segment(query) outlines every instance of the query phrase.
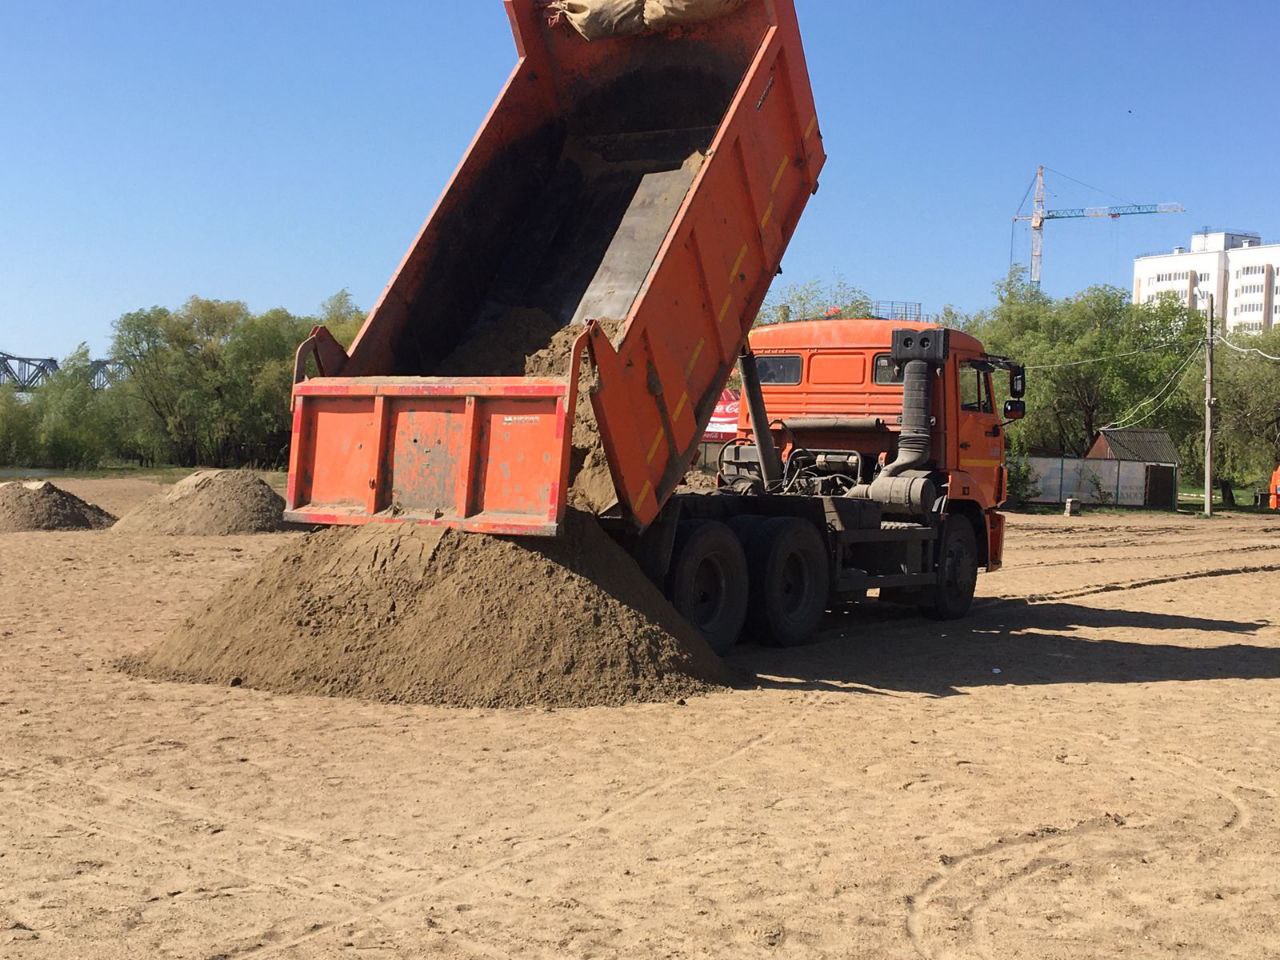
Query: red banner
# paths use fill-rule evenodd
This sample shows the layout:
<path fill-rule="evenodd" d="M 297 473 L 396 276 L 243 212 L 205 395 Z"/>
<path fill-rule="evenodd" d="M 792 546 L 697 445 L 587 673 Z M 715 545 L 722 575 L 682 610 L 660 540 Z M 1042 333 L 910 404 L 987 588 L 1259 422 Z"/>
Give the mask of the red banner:
<path fill-rule="evenodd" d="M 737 436 L 740 411 L 740 396 L 737 391 L 725 390 L 722 394 L 704 436 L 704 442 L 727 442 Z"/>

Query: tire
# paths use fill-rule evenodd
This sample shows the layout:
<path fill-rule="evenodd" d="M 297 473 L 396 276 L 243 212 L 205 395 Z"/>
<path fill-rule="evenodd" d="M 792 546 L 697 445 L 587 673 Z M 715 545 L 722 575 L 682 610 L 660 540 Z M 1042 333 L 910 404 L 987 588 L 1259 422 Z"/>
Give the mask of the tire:
<path fill-rule="evenodd" d="M 978 570 L 978 555 L 974 526 L 964 516 L 952 516 L 945 521 L 938 547 L 938 582 L 931 592 L 931 599 L 920 607 L 922 612 L 931 618 L 944 621 L 959 619 L 969 614 L 975 593 Z"/>
<path fill-rule="evenodd" d="M 761 524 L 750 539 L 747 549 L 747 560 L 750 576 L 748 631 L 762 642 L 778 646 L 795 646 L 810 640 L 827 610 L 830 592 L 830 560 L 825 542 L 813 524 L 797 518 L 772 518 Z"/>
<path fill-rule="evenodd" d="M 682 526 L 677 534 L 666 592 L 676 610 L 701 634 L 716 653 L 724 654 L 739 641 L 746 618 L 749 582 L 746 559 L 742 545 L 726 524 L 716 521 L 696 521 Z"/>

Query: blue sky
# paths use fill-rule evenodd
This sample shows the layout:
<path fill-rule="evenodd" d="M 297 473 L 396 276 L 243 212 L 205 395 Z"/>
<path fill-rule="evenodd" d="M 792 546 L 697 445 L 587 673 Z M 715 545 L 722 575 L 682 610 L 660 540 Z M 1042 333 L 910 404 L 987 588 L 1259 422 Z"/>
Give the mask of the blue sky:
<path fill-rule="evenodd" d="M 170 0 L 0 0 L 0 351 L 62 356 L 83 340 L 101 353 L 119 313 L 154 304 L 175 305 L 194 294 L 307 313 L 344 285 L 366 307 L 377 298 L 515 61 L 500 0 L 408 0 L 175 3 Z M 1127 200 L 1183 202 L 1188 215 L 1049 224 L 1045 289 L 1059 296 L 1099 281 L 1129 285 L 1133 255 L 1174 246 L 1204 224 L 1253 229 L 1280 241 L 1280 196 L 1274 175 L 1280 148 L 1273 61 L 1280 11 L 1274 0 L 1041 4 L 967 0 L 883 3 L 798 0 L 830 163 L 784 265 L 790 281 L 841 274 L 876 297 L 980 309 L 1010 261 L 1010 219 L 1039 161 Z M 1114 202 L 1059 177 L 1052 203 L 1069 206 Z M 1017 259 L 1029 256 L 1025 229 L 1017 236 Z"/>

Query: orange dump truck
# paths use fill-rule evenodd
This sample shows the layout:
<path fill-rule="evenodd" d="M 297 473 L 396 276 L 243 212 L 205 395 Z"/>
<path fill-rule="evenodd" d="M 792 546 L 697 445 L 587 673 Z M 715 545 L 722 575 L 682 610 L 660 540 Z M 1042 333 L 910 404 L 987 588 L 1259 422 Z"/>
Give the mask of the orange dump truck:
<path fill-rule="evenodd" d="M 978 564 L 998 567 L 1002 529 L 996 509 L 1004 496 L 1003 441 L 993 409 L 971 418 L 956 392 L 966 369 L 979 371 L 990 404 L 990 371 L 1003 364 L 965 336 L 882 324 L 876 330 L 802 324 L 758 334 L 767 382 L 746 340 L 826 159 L 792 0 L 715 0 L 716 15 L 668 29 L 586 39 L 546 0 L 506 0 L 520 61 L 458 170 L 348 352 L 321 328 L 298 351 L 287 517 L 299 523 L 421 522 L 492 534 L 556 536 L 561 530 L 575 466 L 573 440 L 579 384 L 586 385 L 617 502 L 601 519 L 687 619 L 720 651 L 747 633 L 784 645 L 806 639 L 831 604 L 876 590 L 948 617 L 967 612 Z M 753 430 L 722 453 L 720 488 L 714 495 L 677 494 L 735 363 L 741 366 Z M 579 334 L 559 376 L 510 376 L 500 355 L 523 335 L 517 324 L 529 314 Z M 458 370 L 449 359 L 483 328 L 500 334 Z"/>
<path fill-rule="evenodd" d="M 324 330 L 317 330 L 299 353 L 287 511 L 295 521 L 334 524 L 414 520 L 488 533 L 555 535 L 565 512 L 579 361 L 587 353 L 595 374 L 591 399 L 622 511 L 640 528 L 652 522 L 682 479 L 825 161 L 793 0 L 750 0 L 720 16 L 659 33 L 587 41 L 542 0 L 505 0 L 520 57 L 517 66 L 449 185 L 347 354 Z M 570 368 L 559 378 L 451 377 L 440 365 L 475 325 L 517 309 L 536 310 L 584 329 Z M 597 319 L 626 320 L 621 337 L 613 344 Z"/>

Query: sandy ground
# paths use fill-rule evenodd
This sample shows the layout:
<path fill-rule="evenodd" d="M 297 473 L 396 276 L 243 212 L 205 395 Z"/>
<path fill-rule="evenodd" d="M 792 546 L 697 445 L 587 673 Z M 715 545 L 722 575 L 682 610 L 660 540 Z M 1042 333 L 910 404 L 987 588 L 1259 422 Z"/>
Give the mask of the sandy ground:
<path fill-rule="evenodd" d="M 190 608 L 290 534 L 210 540 L 127 537 L 105 533 L 0 535 L 0 956 L 7 958 L 752 958 L 1280 957 L 1280 519 L 1099 516 L 1013 519 L 1007 571 L 982 579 L 983 601 L 969 622 L 938 626 L 877 606 L 833 618 L 820 643 L 798 651 L 743 650 L 734 665 L 760 674 L 759 687 L 676 704 L 552 712 L 408 708 L 134 681 L 111 669 L 110 660 L 149 645 Z M 150 491 L 115 480 L 67 485 L 116 512 Z"/>

